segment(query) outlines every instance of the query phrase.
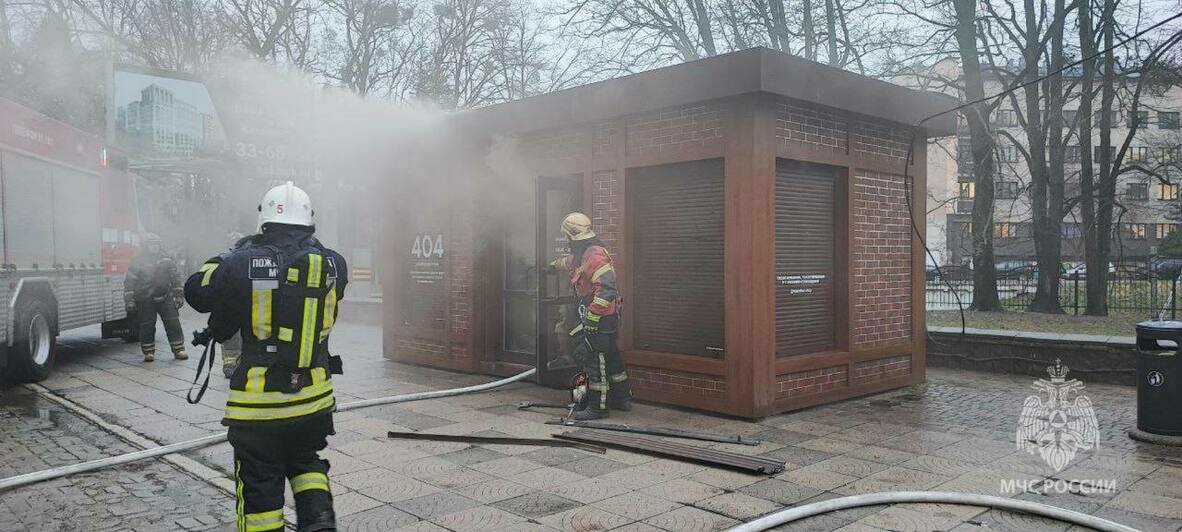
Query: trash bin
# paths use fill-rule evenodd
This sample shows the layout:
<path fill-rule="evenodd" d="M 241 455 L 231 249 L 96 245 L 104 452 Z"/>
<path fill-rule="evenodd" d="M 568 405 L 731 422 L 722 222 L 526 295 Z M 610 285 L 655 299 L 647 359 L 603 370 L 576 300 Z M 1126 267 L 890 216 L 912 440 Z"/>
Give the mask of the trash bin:
<path fill-rule="evenodd" d="M 1129 434 L 1135 439 L 1161 444 L 1182 445 L 1182 321 L 1144 321 L 1136 325 L 1137 343 L 1137 428 Z"/>

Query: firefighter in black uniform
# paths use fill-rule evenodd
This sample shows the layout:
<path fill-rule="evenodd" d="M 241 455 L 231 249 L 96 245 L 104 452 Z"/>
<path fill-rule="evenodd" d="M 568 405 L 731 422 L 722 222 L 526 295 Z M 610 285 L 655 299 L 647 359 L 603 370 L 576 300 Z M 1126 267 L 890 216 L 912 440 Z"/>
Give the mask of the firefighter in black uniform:
<path fill-rule="evenodd" d="M 155 340 L 157 315 L 162 319 L 170 347 L 176 359 L 181 360 L 187 359 L 184 334 L 179 318 L 179 309 L 184 303 L 182 288 L 182 279 L 175 261 L 164 252 L 161 238 L 150 233 L 141 237 L 141 251 L 130 264 L 125 278 L 124 291 L 125 305 L 128 315 L 138 315 L 139 335 L 144 362 L 154 362 L 156 349 Z"/>
<path fill-rule="evenodd" d="M 328 338 L 336 318 L 337 306 L 347 284 L 345 260 L 336 252 L 323 246 L 314 237 L 313 213 L 308 195 L 289 182 L 268 191 L 259 207 L 260 233 L 227 254 L 208 260 L 185 284 L 185 296 L 196 311 L 210 313 L 208 335 L 221 342 L 239 333 L 243 342 L 240 362 L 231 377 L 223 423 L 229 427 L 229 440 L 234 449 L 237 484 L 237 515 L 239 531 L 283 530 L 284 480 L 290 483 L 295 499 L 299 532 L 336 531 L 327 471 L 330 465 L 316 454 L 327 446 L 326 437 L 333 433 L 332 411 L 335 405 L 331 375 L 341 373 L 340 359 L 328 352 Z"/>

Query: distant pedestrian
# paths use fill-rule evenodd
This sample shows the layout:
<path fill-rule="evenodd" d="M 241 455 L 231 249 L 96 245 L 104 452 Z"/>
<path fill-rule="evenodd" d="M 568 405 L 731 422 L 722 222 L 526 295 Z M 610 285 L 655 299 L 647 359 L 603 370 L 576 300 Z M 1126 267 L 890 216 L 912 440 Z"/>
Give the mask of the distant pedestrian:
<path fill-rule="evenodd" d="M 155 340 L 157 315 L 163 322 L 169 345 L 175 358 L 182 361 L 188 358 L 184 348 L 185 339 L 179 318 L 179 308 L 184 305 L 183 281 L 175 260 L 164 252 L 162 241 L 158 236 L 150 233 L 141 237 L 141 250 L 131 263 L 125 278 L 124 295 L 125 306 L 129 316 L 134 315 L 138 316 L 140 342 L 144 362 L 154 362 L 156 349 Z"/>

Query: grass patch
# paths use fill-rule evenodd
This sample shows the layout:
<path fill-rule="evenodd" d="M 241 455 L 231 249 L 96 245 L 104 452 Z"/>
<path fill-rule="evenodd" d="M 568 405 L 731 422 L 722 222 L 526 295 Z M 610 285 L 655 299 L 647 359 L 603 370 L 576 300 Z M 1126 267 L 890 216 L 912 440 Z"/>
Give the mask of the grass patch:
<path fill-rule="evenodd" d="M 976 328 L 1021 331 L 1114 336 L 1135 336 L 1134 324 L 1149 319 L 1147 312 L 1114 312 L 1108 316 L 1102 317 L 1058 315 L 1024 312 L 982 312 L 965 310 L 966 327 Z M 927 325 L 932 326 L 961 327 L 959 311 L 953 310 L 927 311 Z"/>

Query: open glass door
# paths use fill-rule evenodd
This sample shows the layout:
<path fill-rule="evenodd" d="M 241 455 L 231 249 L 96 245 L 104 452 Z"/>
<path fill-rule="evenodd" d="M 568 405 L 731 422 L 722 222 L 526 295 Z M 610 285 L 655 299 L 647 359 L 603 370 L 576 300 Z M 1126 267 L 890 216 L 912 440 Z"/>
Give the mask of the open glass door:
<path fill-rule="evenodd" d="M 539 178 L 537 194 L 537 268 L 539 278 L 537 284 L 537 366 L 539 370 L 539 382 L 548 386 L 565 387 L 576 370 L 572 357 L 574 341 L 568 334 L 578 323 L 577 301 L 567 273 L 563 271 L 548 272 L 546 266 L 559 256 L 570 253 L 568 242 L 560 230 L 562 219 L 569 213 L 582 210 L 582 186 L 581 175 Z"/>

